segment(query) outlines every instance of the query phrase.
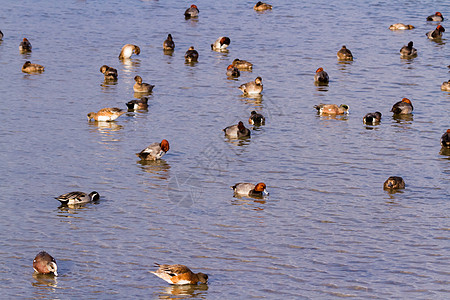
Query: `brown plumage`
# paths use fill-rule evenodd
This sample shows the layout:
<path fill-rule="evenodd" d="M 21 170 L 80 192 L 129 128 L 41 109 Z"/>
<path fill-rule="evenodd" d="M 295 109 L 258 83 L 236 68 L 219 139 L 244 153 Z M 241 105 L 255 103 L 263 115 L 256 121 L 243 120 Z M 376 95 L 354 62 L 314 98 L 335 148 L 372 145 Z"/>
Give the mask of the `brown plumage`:
<path fill-rule="evenodd" d="M 392 190 L 395 189 L 404 189 L 405 187 L 405 183 L 402 177 L 394 176 L 390 176 L 384 183 L 384 189 Z"/>
<path fill-rule="evenodd" d="M 22 72 L 28 73 L 32 73 L 43 72 L 44 70 L 44 66 L 37 64 L 31 63 L 30 61 L 26 61 L 22 67 Z"/>
<path fill-rule="evenodd" d="M 155 263 L 155 266 L 160 268 L 154 272 L 151 272 L 160 278 L 171 284 L 179 285 L 192 284 L 196 284 L 199 282 L 205 284 L 207 284 L 208 279 L 208 275 L 201 273 L 193 273 L 187 266 L 178 264 L 172 265 L 168 265 Z"/>
<path fill-rule="evenodd" d="M 107 81 L 112 81 L 117 80 L 118 76 L 117 70 L 114 68 L 110 67 L 106 65 L 104 65 L 100 68 L 100 72 L 104 74 L 104 79 Z"/>
<path fill-rule="evenodd" d="M 41 251 L 41 252 L 37 254 L 33 261 L 33 268 L 37 273 L 42 274 L 52 274 L 56 276 L 58 275 L 57 272 L 57 265 L 55 260 L 51 255 L 44 251 Z"/>
<path fill-rule="evenodd" d="M 113 121 L 122 115 L 126 113 L 127 112 L 122 110 L 116 107 L 111 107 L 113 108 L 106 108 L 100 109 L 97 113 L 93 112 L 88 113 L 87 117 L 88 117 L 89 122 L 92 118 L 96 121 Z"/>

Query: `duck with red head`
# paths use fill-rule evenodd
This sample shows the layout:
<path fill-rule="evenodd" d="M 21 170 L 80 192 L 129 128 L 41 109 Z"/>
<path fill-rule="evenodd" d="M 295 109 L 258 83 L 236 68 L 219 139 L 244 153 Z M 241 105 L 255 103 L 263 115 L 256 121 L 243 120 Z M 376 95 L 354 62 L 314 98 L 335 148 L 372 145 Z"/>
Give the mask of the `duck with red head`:
<path fill-rule="evenodd" d="M 316 85 L 328 85 L 329 81 L 329 77 L 327 73 L 327 72 L 324 71 L 321 67 L 317 69 L 314 77 L 314 81 Z"/>
<path fill-rule="evenodd" d="M 211 49 L 215 51 L 223 51 L 229 46 L 231 42 L 229 37 L 220 37 L 212 44 L 211 45 Z"/>
<path fill-rule="evenodd" d="M 437 12 L 433 15 L 428 16 L 426 20 L 429 21 L 431 21 L 442 22 L 444 19 L 443 15 L 439 12 Z"/>
<path fill-rule="evenodd" d="M 140 152 L 135 154 L 142 160 L 152 160 L 154 161 L 160 159 L 170 150 L 169 143 L 166 139 L 163 139 L 160 143 L 156 142 L 151 144 L 146 148 Z"/>
<path fill-rule="evenodd" d="M 36 273 L 41 274 L 52 274 L 56 276 L 58 275 L 57 272 L 57 265 L 55 260 L 51 255 L 44 251 L 41 251 L 41 252 L 37 254 L 33 261 L 33 268 Z"/>
<path fill-rule="evenodd" d="M 441 39 L 443 34 L 444 31 L 445 33 L 445 28 L 443 26 L 439 25 L 438 25 L 435 30 L 431 31 L 427 33 L 426 32 L 426 36 L 430 39 Z"/>
<path fill-rule="evenodd" d="M 413 110 L 414 109 L 411 101 L 407 98 L 403 98 L 402 100 L 394 104 L 391 110 L 394 114 L 411 114 Z"/>
<path fill-rule="evenodd" d="M 32 50 L 32 46 L 30 42 L 29 42 L 27 38 L 23 38 L 23 41 L 20 43 L 19 48 L 20 52 L 24 53 L 27 52 L 31 52 Z"/>
<path fill-rule="evenodd" d="M 441 143 L 442 147 L 449 148 L 450 150 L 450 129 L 449 129 L 442 135 L 441 139 Z"/>
<path fill-rule="evenodd" d="M 240 76 L 240 72 L 238 68 L 234 67 L 233 65 L 229 65 L 227 68 L 226 76 L 227 75 L 229 77 L 238 77 Z"/>
<path fill-rule="evenodd" d="M 269 194 L 266 189 L 266 184 L 261 182 L 257 184 L 256 185 L 251 183 L 238 183 L 231 187 L 233 190 L 235 195 L 242 196 L 261 197 L 265 195 L 269 195 Z"/>
<path fill-rule="evenodd" d="M 250 137 L 251 134 L 249 129 L 247 129 L 244 125 L 242 121 L 240 121 L 237 125 L 233 125 L 229 126 L 222 130 L 226 133 L 224 134 L 230 138 L 239 138 Z"/>
<path fill-rule="evenodd" d="M 194 17 L 198 17 L 199 13 L 199 10 L 197 6 L 193 4 L 187 9 L 186 10 L 184 14 L 186 19 L 188 19 Z"/>

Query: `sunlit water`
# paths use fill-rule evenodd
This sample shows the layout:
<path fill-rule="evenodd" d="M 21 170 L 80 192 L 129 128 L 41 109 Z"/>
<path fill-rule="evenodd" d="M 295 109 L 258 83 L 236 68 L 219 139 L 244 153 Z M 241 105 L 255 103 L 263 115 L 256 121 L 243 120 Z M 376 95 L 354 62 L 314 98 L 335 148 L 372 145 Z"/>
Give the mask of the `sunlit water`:
<path fill-rule="evenodd" d="M 450 153 L 441 151 L 438 138 L 449 128 L 450 93 L 440 91 L 441 82 L 449 80 L 447 32 L 441 42 L 432 42 L 424 34 L 437 26 L 424 18 L 438 10 L 450 18 L 450 5 L 431 1 L 414 2 L 340 1 L 273 1 L 274 10 L 260 14 L 252 10 L 255 1 L 196 2 L 201 14 L 197 20 L 185 20 L 183 14 L 191 2 L 139 1 L 9 1 L 3 5 L 0 27 L 5 36 L 0 45 L 1 143 L 0 203 L 2 231 L 0 285 L 2 297 L 28 299 L 65 299 L 172 298 L 231 299 L 268 298 L 279 299 L 355 297 L 368 299 L 407 298 L 443 299 L 449 297 L 449 227 Z M 111 123 L 104 124 L 86 121 L 87 112 L 115 106 L 126 109 L 125 102 L 134 99 L 133 87 L 135 75 L 156 86 L 150 97 L 148 111 L 130 112 Z M 210 276 L 209 286 L 172 287 L 151 273 L 154 262 L 185 264 Z M 222 129 L 241 120 L 245 123 L 253 109 L 267 117 L 266 126 L 252 128 L 252 138 L 239 141 L 225 139 Z M 100 192 L 101 201 L 78 208 L 60 208 L 55 196 L 75 190 Z M 33 276 L 32 259 L 42 249 L 57 258 L 59 277 Z M 266 182 L 270 196 L 263 199 L 234 198 L 230 186 L 242 182 Z M 161 162 L 140 163 L 134 153 L 163 138 L 170 140 L 170 150 Z M 334 118 L 318 117 L 313 106 L 320 103 L 349 104 L 349 117 Z M 242 72 L 237 80 L 226 79 L 226 67 L 236 57 L 254 62 L 254 72 Z M 236 87 L 259 76 L 263 77 L 264 91 L 261 98 L 244 98 Z M 394 103 L 407 96 L 415 107 L 413 118 L 395 119 L 389 111 Z M 391 175 L 403 176 L 407 189 L 391 195 L 382 189 L 383 182 Z M 141 54 L 122 64 L 117 57 L 125 42 L 141 46 Z M 119 70 L 118 83 L 105 85 L 99 69 L 104 63 Z M 332 78 L 328 87 L 316 87 L 313 83 L 314 71 L 322 66 Z M 209 45 L 222 35 L 232 38 L 228 53 L 212 52 Z M 412 40 L 420 55 L 412 60 L 400 60 L 399 49 Z M 376 110 L 384 114 L 380 126 L 365 127 L 361 117 Z M 26 60 L 46 66 L 45 73 L 29 75 L 20 71 Z M 354 62 L 338 63 L 336 53 L 344 43 L 355 54 Z M 185 65 L 184 52 L 192 45 L 201 53 L 198 64 Z M 170 32 L 177 47 L 172 55 L 164 55 L 161 44 Z M 399 22 L 415 25 L 415 30 L 391 33 L 387 26 Z M 24 36 L 34 45 L 31 54 L 19 54 L 18 45 Z"/>

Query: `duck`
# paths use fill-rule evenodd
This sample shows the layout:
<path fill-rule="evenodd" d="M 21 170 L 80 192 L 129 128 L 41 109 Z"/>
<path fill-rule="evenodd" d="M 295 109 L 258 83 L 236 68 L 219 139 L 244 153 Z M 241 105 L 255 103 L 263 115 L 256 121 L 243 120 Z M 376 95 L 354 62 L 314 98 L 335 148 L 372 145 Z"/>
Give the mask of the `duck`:
<path fill-rule="evenodd" d="M 27 38 L 23 38 L 23 40 L 20 44 L 19 46 L 19 50 L 22 52 L 31 52 L 32 50 L 32 46 L 28 39 Z"/>
<path fill-rule="evenodd" d="M 256 125 L 264 125 L 265 123 L 265 117 L 261 114 L 260 114 L 255 111 L 251 111 L 251 114 L 249 118 L 249 124 Z"/>
<path fill-rule="evenodd" d="M 238 68 L 234 67 L 233 65 L 229 65 L 227 68 L 226 76 L 227 75 L 229 77 L 238 77 L 240 76 L 240 72 Z"/>
<path fill-rule="evenodd" d="M 163 49 L 166 50 L 174 50 L 175 46 L 174 42 L 173 41 L 172 35 L 170 34 L 168 34 L 167 38 L 164 42 L 163 45 Z"/>
<path fill-rule="evenodd" d="M 104 65 L 100 67 L 100 72 L 104 74 L 104 79 L 107 81 L 112 81 L 117 80 L 118 76 L 117 70 L 114 68 L 110 67 L 106 65 Z"/>
<path fill-rule="evenodd" d="M 211 45 L 211 49 L 215 51 L 222 51 L 226 49 L 230 44 L 231 42 L 229 37 L 220 37 L 212 44 Z"/>
<path fill-rule="evenodd" d="M 413 47 L 413 43 L 411 40 L 408 44 L 408 45 L 403 46 L 400 50 L 401 57 L 404 58 L 410 58 L 416 56 L 417 56 L 417 50 Z"/>
<path fill-rule="evenodd" d="M 55 276 L 57 276 L 58 275 L 57 270 L 57 266 L 56 261 L 51 255 L 44 251 L 40 251 L 36 256 L 33 261 L 33 268 L 36 273 L 41 274 L 51 274 Z"/>
<path fill-rule="evenodd" d="M 193 273 L 187 266 L 179 264 L 170 265 L 162 264 L 155 263 L 155 267 L 159 268 L 154 272 L 150 272 L 152 273 L 170 284 L 179 285 L 187 285 L 185 284 L 195 285 L 198 283 L 207 284 L 208 280 L 208 275 L 200 272 L 198 273 Z"/>
<path fill-rule="evenodd" d="M 4 36 L 4 35 L 0 29 L 0 40 L 2 40 Z"/>
<path fill-rule="evenodd" d="M 39 72 L 43 72 L 45 68 L 41 65 L 32 63 L 30 61 L 26 61 L 22 67 L 22 72 L 29 73 Z"/>
<path fill-rule="evenodd" d="M 247 61 L 236 58 L 231 64 L 240 70 L 251 70 L 253 68 L 253 64 Z"/>
<path fill-rule="evenodd" d="M 146 110 L 148 107 L 148 97 L 142 97 L 138 100 L 132 100 L 126 103 L 128 109 L 133 110 Z"/>
<path fill-rule="evenodd" d="M 392 190 L 395 189 L 404 189 L 405 187 L 405 183 L 402 177 L 396 176 L 390 176 L 384 183 L 384 189 Z"/>
<path fill-rule="evenodd" d="M 363 121 L 364 124 L 369 125 L 373 125 L 379 123 L 381 119 L 382 115 L 381 113 L 377 111 L 378 112 L 372 113 L 368 113 L 364 116 Z"/>
<path fill-rule="evenodd" d="M 446 82 L 444 82 L 442 83 L 441 88 L 442 91 L 449 91 L 450 93 L 450 80 Z"/>
<path fill-rule="evenodd" d="M 194 62 L 198 61 L 199 54 L 198 53 L 194 48 L 192 45 L 186 52 L 185 55 L 185 60 L 188 62 Z"/>
<path fill-rule="evenodd" d="M 238 121 L 240 122 L 236 125 L 232 125 L 225 128 L 223 130 L 225 133 L 225 135 L 231 138 L 235 138 L 250 137 L 251 134 L 249 129 L 247 129 L 244 125 L 242 121 Z"/>
<path fill-rule="evenodd" d="M 329 77 L 327 73 L 321 67 L 317 69 L 314 78 L 314 80 L 317 85 L 327 85 L 329 82 Z"/>
<path fill-rule="evenodd" d="M 147 83 L 143 83 L 141 77 L 137 75 L 137 76 L 134 77 L 135 82 L 136 82 L 133 86 L 133 88 L 134 92 L 141 93 L 150 93 L 154 87 L 154 85 L 151 85 Z"/>
<path fill-rule="evenodd" d="M 253 9 L 257 11 L 261 11 L 268 10 L 272 9 L 272 5 L 270 5 L 266 3 L 264 3 L 260 1 L 259 1 L 254 5 Z"/>
<path fill-rule="evenodd" d="M 391 110 L 394 114 L 411 114 L 413 110 L 413 106 L 411 102 L 408 98 L 403 98 L 402 100 L 394 104 Z"/>
<path fill-rule="evenodd" d="M 258 76 L 255 80 L 241 85 L 240 84 L 239 89 L 245 94 L 260 94 L 263 90 L 262 78 Z"/>
<path fill-rule="evenodd" d="M 433 15 L 428 16 L 426 20 L 429 21 L 433 21 L 442 22 L 444 19 L 443 15 L 439 12 L 437 12 Z"/>
<path fill-rule="evenodd" d="M 231 187 L 233 190 L 235 195 L 243 195 L 255 197 L 260 197 L 264 195 L 269 195 L 269 194 L 266 189 L 266 184 L 261 182 L 256 184 L 248 183 L 238 183 Z"/>
<path fill-rule="evenodd" d="M 96 114 L 95 112 L 91 112 L 87 114 L 88 120 L 89 122 L 92 118 L 96 121 L 105 121 L 110 122 L 108 121 L 113 121 L 122 115 L 126 113 L 127 112 L 122 110 L 116 107 L 111 107 L 113 108 L 106 108 L 100 109 Z"/>
<path fill-rule="evenodd" d="M 339 60 L 349 60 L 349 61 L 353 60 L 353 57 L 352 53 L 349 49 L 348 50 L 344 44 L 341 49 L 337 52 L 337 56 Z"/>
<path fill-rule="evenodd" d="M 448 130 L 442 135 L 441 140 L 441 145 L 446 148 L 450 148 L 450 129 L 446 129 Z"/>
<path fill-rule="evenodd" d="M 435 30 L 431 31 L 427 33 L 426 32 L 426 36 L 430 39 L 441 39 L 443 34 L 444 31 L 445 33 L 445 28 L 443 26 L 439 25 L 438 25 Z"/>
<path fill-rule="evenodd" d="M 184 14 L 186 19 L 188 19 L 194 17 L 198 17 L 199 13 L 199 10 L 197 6 L 193 4 L 187 9 L 186 10 Z"/>
<path fill-rule="evenodd" d="M 140 152 L 135 154 L 142 160 L 152 160 L 154 161 L 160 159 L 170 150 L 169 143 L 166 139 L 163 139 L 160 143 L 156 142 L 151 144 L 146 148 Z"/>
<path fill-rule="evenodd" d="M 119 59 L 129 59 L 132 55 L 133 53 L 137 55 L 141 54 L 140 53 L 140 49 L 137 45 L 129 44 L 125 44 L 122 48 L 120 53 L 119 55 Z"/>
<path fill-rule="evenodd" d="M 315 105 L 314 108 L 316 108 L 320 115 L 337 115 L 348 114 L 349 110 L 349 106 L 345 104 L 340 104 L 342 105 L 338 106 L 335 104 L 318 104 L 320 105 Z"/>
<path fill-rule="evenodd" d="M 83 193 L 85 192 L 76 191 L 72 192 L 61 195 L 54 198 L 61 202 L 61 204 L 66 205 L 74 205 L 87 203 L 93 201 L 97 201 L 101 198 L 98 192 L 94 191 L 89 194 Z"/>
<path fill-rule="evenodd" d="M 390 31 L 391 30 L 408 30 L 416 28 L 412 25 L 406 25 L 402 23 L 396 23 L 389 26 Z"/>

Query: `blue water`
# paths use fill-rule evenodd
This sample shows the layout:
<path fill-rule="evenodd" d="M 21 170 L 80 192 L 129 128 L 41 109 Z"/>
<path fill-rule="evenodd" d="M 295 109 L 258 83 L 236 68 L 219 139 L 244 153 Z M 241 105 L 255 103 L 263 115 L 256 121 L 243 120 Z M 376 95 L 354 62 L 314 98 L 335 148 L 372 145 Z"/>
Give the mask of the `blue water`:
<path fill-rule="evenodd" d="M 2 229 L 0 287 L 3 297 L 24 299 L 73 298 L 115 299 L 119 298 L 270 299 L 325 299 L 346 297 L 380 299 L 392 298 L 449 299 L 449 239 L 450 153 L 441 150 L 439 139 L 449 127 L 450 93 L 441 91 L 439 86 L 450 78 L 447 31 L 440 42 L 429 41 L 424 34 L 438 25 L 424 20 L 437 10 L 450 17 L 450 4 L 433 2 L 323 1 L 312 3 L 276 1 L 273 10 L 259 14 L 252 9 L 254 2 L 231 1 L 220 3 L 199 0 L 200 18 L 186 21 L 182 15 L 191 2 L 137 1 L 55 1 L 4 2 L 0 27 L 5 36 L 0 43 L 0 90 L 2 104 L 0 130 L 0 225 Z M 125 103 L 134 99 L 133 86 L 136 74 L 155 87 L 149 98 L 149 111 L 129 112 L 110 124 L 87 122 L 86 113 L 106 107 L 126 108 Z M 209 275 L 209 286 L 172 287 L 152 274 L 154 263 L 182 264 Z M 55 196 L 75 190 L 100 192 L 101 200 L 78 208 L 60 207 Z M 58 278 L 33 275 L 32 260 L 41 249 L 53 254 L 58 264 Z M 263 199 L 235 198 L 230 187 L 238 182 L 265 182 L 270 195 Z M 170 141 L 170 150 L 160 162 L 141 163 L 135 153 L 164 138 Z M 336 118 L 318 117 L 313 106 L 320 103 L 349 104 L 349 116 Z M 241 120 L 253 131 L 251 139 L 238 141 L 225 139 L 222 129 Z M 254 63 L 253 72 L 242 72 L 237 80 L 226 79 L 226 67 L 237 57 Z M 261 98 L 243 97 L 237 86 L 261 76 L 265 88 Z M 405 96 L 414 104 L 413 118 L 393 119 L 390 108 Z M 404 177 L 406 190 L 391 194 L 382 189 L 384 180 L 393 175 Z M 124 63 L 117 59 L 121 48 L 126 43 L 140 45 L 141 54 Z M 120 77 L 116 84 L 105 84 L 99 69 L 104 63 L 117 69 Z M 212 52 L 209 45 L 222 35 L 231 37 L 229 53 Z M 316 87 L 313 82 L 314 71 L 322 66 L 330 75 L 330 86 Z M 361 122 L 364 114 L 379 110 L 383 115 L 380 126 L 367 127 Z M 45 73 L 28 75 L 20 71 L 25 60 L 45 65 Z M 411 60 L 400 59 L 399 49 L 412 40 L 419 56 Z M 246 122 L 253 109 L 266 116 L 266 125 L 255 129 Z M 354 53 L 354 62 L 338 63 L 335 53 L 345 44 Z M 184 52 L 192 45 L 200 52 L 198 64 L 185 65 Z M 161 44 L 171 32 L 177 47 L 172 55 L 164 55 Z M 19 54 L 18 45 L 24 36 L 34 45 L 31 54 Z M 399 22 L 416 26 L 414 30 L 399 32 L 388 31 L 389 25 Z"/>

